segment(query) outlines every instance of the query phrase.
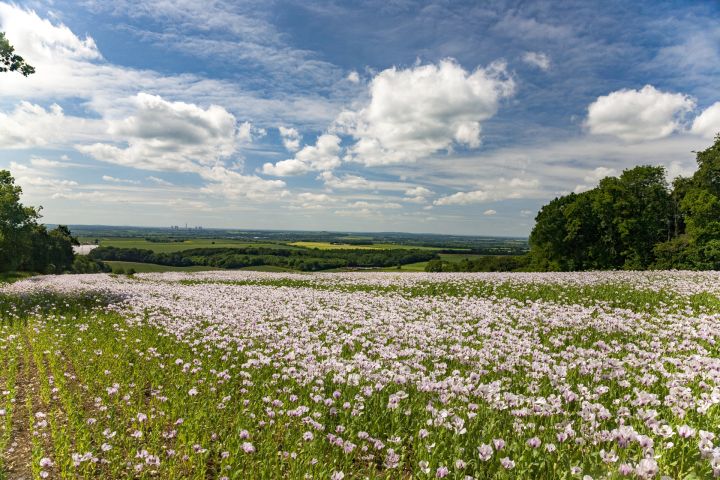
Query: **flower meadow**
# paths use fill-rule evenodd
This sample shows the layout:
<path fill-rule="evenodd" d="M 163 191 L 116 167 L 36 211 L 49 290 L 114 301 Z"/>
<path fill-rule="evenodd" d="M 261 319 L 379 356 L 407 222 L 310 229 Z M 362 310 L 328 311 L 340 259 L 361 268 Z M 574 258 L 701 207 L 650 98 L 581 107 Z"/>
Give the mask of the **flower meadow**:
<path fill-rule="evenodd" d="M 709 479 L 720 475 L 720 272 L 626 272 L 514 274 L 335 273 L 306 275 L 223 271 L 116 276 L 103 274 L 35 277 L 0 288 L 0 471 L 9 478 L 314 479 L 381 479 L 441 478 L 464 479 Z"/>

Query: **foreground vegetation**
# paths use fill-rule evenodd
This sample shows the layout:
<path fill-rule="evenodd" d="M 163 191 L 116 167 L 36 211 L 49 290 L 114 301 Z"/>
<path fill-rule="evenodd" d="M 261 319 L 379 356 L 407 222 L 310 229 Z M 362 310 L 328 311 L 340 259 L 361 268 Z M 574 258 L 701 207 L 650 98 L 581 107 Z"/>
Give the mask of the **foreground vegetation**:
<path fill-rule="evenodd" d="M 9 285 L 0 290 L 0 384 L 0 447 L 3 471 L 10 477 L 117 478 L 330 478 L 334 479 L 387 478 L 660 478 L 705 479 L 720 474 L 717 424 L 720 420 L 720 298 L 718 274 L 689 272 L 560 274 L 281 274 L 221 271 L 217 272 L 42 277 Z"/>

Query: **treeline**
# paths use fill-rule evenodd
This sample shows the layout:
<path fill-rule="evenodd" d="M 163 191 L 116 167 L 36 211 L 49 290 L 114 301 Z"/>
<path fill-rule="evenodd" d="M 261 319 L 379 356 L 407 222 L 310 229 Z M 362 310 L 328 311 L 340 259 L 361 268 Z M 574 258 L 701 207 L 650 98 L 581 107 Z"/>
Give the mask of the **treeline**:
<path fill-rule="evenodd" d="M 1 170 L 0 175 L 0 272 L 24 271 L 42 273 L 60 273 L 79 270 L 85 272 L 104 271 L 105 266 L 83 260 L 76 264 L 73 246 L 79 244 L 67 227 L 61 225 L 50 231 L 43 225 L 37 223 L 40 217 L 39 210 L 22 204 L 20 200 L 22 189 L 15 182 L 9 171 Z"/>
<path fill-rule="evenodd" d="M 697 153 L 698 169 L 692 177 L 679 177 L 668 186 L 663 167 L 641 166 L 626 170 L 618 177 L 605 177 L 595 189 L 578 194 L 570 194 L 555 199 L 541 209 L 530 237 L 529 265 L 531 270 L 552 271 L 623 269 L 720 269 L 720 134 L 711 147 Z"/>
<path fill-rule="evenodd" d="M 497 272 L 526 271 L 529 267 L 529 255 L 489 255 L 479 257 L 469 258 L 465 258 L 459 261 L 447 261 L 439 259 L 435 259 L 428 262 L 425 268 L 425 272 Z"/>
<path fill-rule="evenodd" d="M 431 260 L 438 257 L 435 252 L 425 250 L 405 249 L 389 249 L 367 250 L 349 249 L 327 250 L 294 248 L 290 249 L 258 247 L 222 248 L 202 248 L 173 252 L 154 252 L 152 250 L 131 248 L 100 247 L 90 251 L 89 256 L 94 260 L 151 263 L 170 266 L 209 266 L 228 269 L 267 265 L 305 271 L 317 271 L 338 268 L 354 268 L 389 267 Z"/>

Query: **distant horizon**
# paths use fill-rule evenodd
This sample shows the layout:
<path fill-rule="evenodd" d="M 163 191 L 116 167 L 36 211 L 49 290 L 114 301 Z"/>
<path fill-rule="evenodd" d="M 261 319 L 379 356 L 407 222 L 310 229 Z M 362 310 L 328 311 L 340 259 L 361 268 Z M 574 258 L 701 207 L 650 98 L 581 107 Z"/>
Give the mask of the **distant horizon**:
<path fill-rule="evenodd" d="M 178 232 L 189 231 L 199 232 L 200 231 L 226 231 L 249 232 L 270 232 L 311 233 L 354 234 L 373 234 L 377 235 L 382 234 L 424 236 L 448 237 L 502 239 L 527 239 L 527 236 L 492 235 L 481 234 L 473 235 L 465 234 L 418 232 L 394 231 L 366 231 L 332 230 L 270 229 L 242 228 L 238 227 L 203 227 L 199 230 L 194 226 L 182 227 L 178 230 L 173 230 L 171 226 L 118 225 L 98 224 L 70 224 L 47 222 L 42 224 L 52 228 L 58 225 L 64 225 L 71 229 L 74 227 L 86 228 L 133 229 L 150 229 L 174 231 Z"/>

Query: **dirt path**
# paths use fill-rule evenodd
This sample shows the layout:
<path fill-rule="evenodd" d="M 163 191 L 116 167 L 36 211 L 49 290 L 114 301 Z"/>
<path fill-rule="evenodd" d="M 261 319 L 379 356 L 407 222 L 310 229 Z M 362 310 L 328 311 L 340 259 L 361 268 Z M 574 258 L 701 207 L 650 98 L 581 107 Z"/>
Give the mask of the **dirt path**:
<path fill-rule="evenodd" d="M 33 360 L 30 353 L 30 347 L 27 337 L 23 331 L 23 351 L 18 352 L 18 368 L 16 382 L 16 392 L 12 415 L 12 426 L 7 450 L 4 452 L 5 470 L 2 477 L 11 480 L 32 480 L 31 464 L 32 460 L 32 436 L 30 428 L 30 419 L 27 404 L 28 400 L 34 402 L 38 393 L 37 374 Z"/>

